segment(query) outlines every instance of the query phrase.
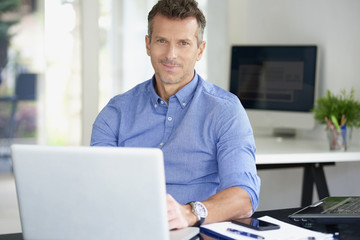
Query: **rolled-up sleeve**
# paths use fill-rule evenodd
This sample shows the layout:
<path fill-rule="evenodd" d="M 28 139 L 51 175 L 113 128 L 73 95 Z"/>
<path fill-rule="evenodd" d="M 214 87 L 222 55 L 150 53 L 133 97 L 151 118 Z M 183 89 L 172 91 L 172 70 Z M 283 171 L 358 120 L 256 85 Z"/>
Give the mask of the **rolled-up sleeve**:
<path fill-rule="evenodd" d="M 223 112 L 219 116 L 218 122 L 219 126 L 217 149 L 218 149 L 217 155 L 220 181 L 219 191 L 235 186 L 240 187 L 246 191 L 249 195 L 252 203 L 253 211 L 257 209 L 259 202 L 259 197 L 261 181 L 257 174 L 255 159 L 255 153 L 256 149 L 252 129 L 244 108 L 242 106 L 239 101 L 235 100 L 228 103 L 228 105 L 223 107 Z"/>

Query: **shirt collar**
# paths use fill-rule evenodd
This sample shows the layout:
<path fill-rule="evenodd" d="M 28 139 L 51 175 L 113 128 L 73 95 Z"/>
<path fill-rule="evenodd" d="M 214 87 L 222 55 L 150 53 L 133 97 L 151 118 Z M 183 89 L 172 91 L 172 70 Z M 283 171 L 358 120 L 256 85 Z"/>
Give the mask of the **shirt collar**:
<path fill-rule="evenodd" d="M 193 96 L 198 84 L 198 81 L 199 77 L 196 71 L 194 69 L 194 78 L 186 85 L 175 94 L 175 95 L 179 102 L 182 108 L 183 108 L 189 103 Z"/>
<path fill-rule="evenodd" d="M 151 101 L 153 106 L 158 104 L 161 100 L 161 99 L 158 95 L 155 90 L 155 75 L 153 75 L 153 77 L 147 82 L 149 82 L 148 87 L 148 88 L 150 95 Z"/>
<path fill-rule="evenodd" d="M 196 71 L 194 69 L 194 78 L 174 95 L 171 97 L 176 97 L 178 100 L 182 108 L 183 108 L 189 103 L 193 96 L 198 84 L 199 77 Z M 155 90 L 154 85 L 156 80 L 155 79 L 155 74 L 149 82 L 149 87 L 151 100 L 153 105 L 157 104 L 161 101 L 163 101 L 158 95 Z"/>

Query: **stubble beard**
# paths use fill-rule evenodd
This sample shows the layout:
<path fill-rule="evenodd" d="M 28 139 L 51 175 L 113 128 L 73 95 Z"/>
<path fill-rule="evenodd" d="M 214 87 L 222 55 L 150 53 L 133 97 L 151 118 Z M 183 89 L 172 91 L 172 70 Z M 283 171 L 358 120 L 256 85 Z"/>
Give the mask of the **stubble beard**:
<path fill-rule="evenodd" d="M 166 84 L 177 84 L 183 81 L 186 77 L 186 75 L 184 75 L 174 80 L 170 80 L 160 75 L 162 74 L 159 73 L 157 74 L 161 82 L 165 83 Z M 164 64 L 179 67 L 181 68 L 183 65 L 172 60 L 160 60 L 159 62 L 161 65 Z"/>

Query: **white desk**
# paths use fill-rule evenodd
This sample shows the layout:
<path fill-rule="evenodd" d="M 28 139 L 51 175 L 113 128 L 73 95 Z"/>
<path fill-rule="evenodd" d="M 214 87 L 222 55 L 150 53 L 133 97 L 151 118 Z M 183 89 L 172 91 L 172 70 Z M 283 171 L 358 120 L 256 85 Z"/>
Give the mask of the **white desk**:
<path fill-rule="evenodd" d="M 333 165 L 337 162 L 345 162 L 360 161 L 360 146 L 356 143 L 352 142 L 352 144 L 347 151 L 344 152 L 330 151 L 327 140 L 299 139 L 282 139 L 273 137 L 255 136 L 257 150 L 256 155 L 256 163 L 259 170 L 267 169 L 300 167 L 304 168 L 302 194 L 301 206 L 305 206 L 312 203 L 313 185 L 315 184 L 320 199 L 329 196 L 329 192 L 323 167 L 325 165 Z"/>

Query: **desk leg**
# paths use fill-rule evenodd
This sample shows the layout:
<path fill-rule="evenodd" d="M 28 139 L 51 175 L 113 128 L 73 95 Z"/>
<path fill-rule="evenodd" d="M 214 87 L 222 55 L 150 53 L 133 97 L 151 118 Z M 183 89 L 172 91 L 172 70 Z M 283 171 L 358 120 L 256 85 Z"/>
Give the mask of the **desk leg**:
<path fill-rule="evenodd" d="M 328 188 L 324 171 L 323 166 L 319 164 L 314 164 L 312 168 L 312 173 L 315 181 L 315 185 L 316 185 L 319 198 L 320 199 L 322 199 L 329 196 L 330 195 L 329 192 Z"/>
<path fill-rule="evenodd" d="M 309 165 L 304 167 L 303 179 L 302 194 L 301 203 L 301 207 L 304 207 L 311 204 L 312 203 L 313 193 L 313 187 L 314 181 L 312 172 L 311 168 L 313 167 Z"/>
<path fill-rule="evenodd" d="M 319 199 L 329 196 L 329 192 L 323 167 L 321 164 L 314 164 L 308 165 L 304 167 L 303 182 L 302 196 L 301 205 L 303 207 L 310 205 L 312 203 L 313 193 L 313 185 L 315 184 L 318 193 Z"/>

